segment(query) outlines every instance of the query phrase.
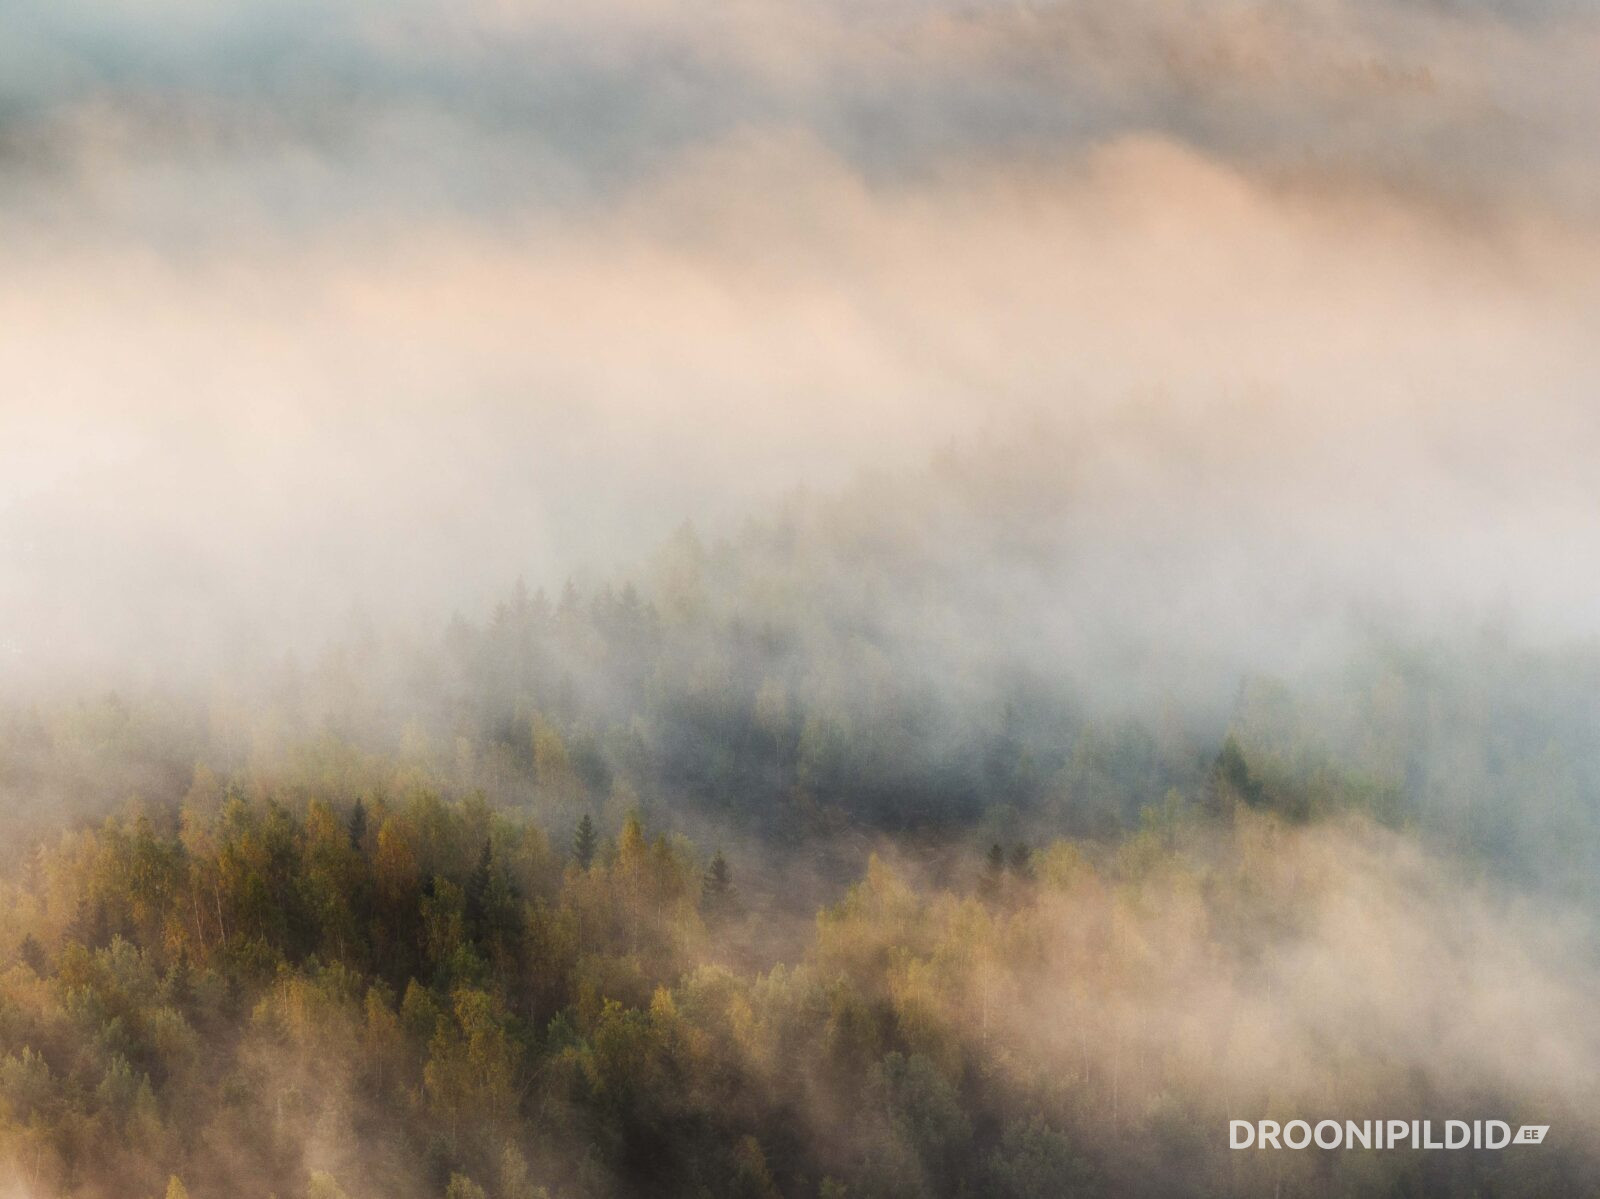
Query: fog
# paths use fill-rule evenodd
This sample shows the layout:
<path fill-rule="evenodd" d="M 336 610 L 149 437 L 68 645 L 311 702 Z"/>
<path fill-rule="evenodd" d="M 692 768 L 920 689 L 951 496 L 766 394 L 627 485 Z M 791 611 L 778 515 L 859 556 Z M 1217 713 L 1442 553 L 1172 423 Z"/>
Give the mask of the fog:
<path fill-rule="evenodd" d="M 1180 828 L 1153 829 L 1112 859 L 1091 862 L 1073 847 L 1057 846 L 1037 858 L 1039 900 L 997 916 L 932 887 L 917 865 L 877 863 L 841 913 L 823 922 L 812 965 L 823 978 L 843 963 L 857 966 L 881 946 L 909 947 L 883 972 L 882 992 L 925 1022 L 917 1050 L 936 1060 L 963 1043 L 1014 1089 L 1009 1099 L 1030 1111 L 1068 1111 L 1080 1144 L 1099 1141 L 1113 1148 L 1108 1190 L 1144 1194 L 1162 1187 L 1162 1168 L 1178 1168 L 1186 1191 L 1207 1183 L 1227 1193 L 1380 1193 L 1388 1161 L 1370 1154 L 1215 1154 L 1226 1119 L 1378 1120 L 1389 1110 L 1428 1110 L 1441 1137 L 1444 1118 L 1511 1120 L 1521 1112 L 1543 1112 L 1574 1148 L 1595 1144 L 1592 1007 L 1600 982 L 1592 955 L 1573 949 L 1592 933 L 1589 922 L 1463 876 L 1453 865 L 1359 821 L 1296 830 L 1246 819 L 1221 838 L 1193 838 Z M 856 1119 L 824 1101 L 810 1112 L 819 1137 L 849 1138 Z M 1439 1194 L 1469 1193 L 1459 1158 L 1422 1174 Z"/>
<path fill-rule="evenodd" d="M 1600 154 L 1600 14 L 1564 0 L 1037 0 L 599 0 L 251 0 L 14 0 L 0 12 L 0 1182 L 22 1196 L 220 1193 L 526 1198 L 541 1194 L 1035 1194 L 1266 1193 L 1592 1193 L 1600 847 L 1600 524 Z M 1525 1118 L 1561 1129 L 1546 1159 L 1260 1158 L 1217 1152 L 1228 1119 Z"/>
<path fill-rule="evenodd" d="M 1466 617 L 1512 614 L 1539 632 L 1593 632 L 1594 608 L 1576 597 L 1592 534 L 1597 266 L 1592 60 L 1600 25 L 1580 6 L 1343 3 L 1281 5 L 655 5 L 257 5 L 230 18 L 193 4 L 21 5 L 8 10 L 0 104 L 0 615 L 11 679 L 206 677 L 226 662 L 319 645 L 355 607 L 390 623 L 478 610 L 519 575 L 544 584 L 627 575 L 684 519 L 715 539 L 799 488 L 838 492 L 866 469 L 912 478 L 941 450 L 983 438 L 1055 445 L 1034 470 L 1062 481 L 1037 509 L 1074 561 L 1103 562 L 1103 595 L 1074 601 L 1164 645 L 1198 632 L 1232 648 L 1264 628 L 1294 636 L 1351 606 Z M 961 551 L 1007 591 L 1006 554 L 983 535 Z"/>

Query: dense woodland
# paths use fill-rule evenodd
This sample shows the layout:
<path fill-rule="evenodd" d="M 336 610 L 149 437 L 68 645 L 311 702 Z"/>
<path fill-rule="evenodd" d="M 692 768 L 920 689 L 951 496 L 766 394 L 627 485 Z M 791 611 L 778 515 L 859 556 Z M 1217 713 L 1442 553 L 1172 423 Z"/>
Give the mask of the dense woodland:
<path fill-rule="evenodd" d="M 353 612 L 346 632 L 315 654 L 218 663 L 203 686 L 184 689 L 116 682 L 50 697 L 0 695 L 0 789 L 12 848 L 52 835 L 64 819 L 108 816 L 133 795 L 171 806 L 198 764 L 272 788 L 324 788 L 355 796 L 402 771 L 447 795 L 482 794 L 492 807 L 530 809 L 552 834 L 590 812 L 614 829 L 636 808 L 675 832 L 815 853 L 844 837 L 946 842 L 953 833 L 1007 841 L 1118 837 L 1171 792 L 1214 811 L 1218 769 L 1246 803 L 1298 821 L 1355 810 L 1516 882 L 1593 902 L 1600 862 L 1600 647 L 1589 641 L 1535 642 L 1502 625 L 1415 627 L 1355 614 L 1315 661 L 1290 673 L 1259 669 L 1239 647 L 1188 656 L 1135 614 L 1116 624 L 1091 600 L 1070 541 L 1038 535 L 1049 513 L 1022 512 L 988 472 L 965 462 L 898 492 L 878 483 L 833 499 L 798 499 L 777 516 L 709 547 L 687 526 L 630 580 L 532 590 L 520 581 L 485 613 L 405 632 Z"/>
<path fill-rule="evenodd" d="M 885 1196 L 1590 1194 L 1599 1186 L 1592 1082 L 1521 1090 L 1478 1061 L 1436 1068 L 1406 1057 L 1403 1023 L 1351 1024 L 1305 1000 L 1360 981 L 1320 977 L 1331 909 L 1376 902 L 1370 953 L 1397 972 L 1424 968 L 1386 930 L 1409 919 L 1451 921 L 1464 959 L 1499 961 L 1506 894 L 1585 906 L 1594 890 L 1596 654 L 1535 654 L 1494 633 L 1432 644 L 1371 637 L 1334 670 L 1289 683 L 1251 675 L 1220 703 L 1096 702 L 1083 677 L 976 634 L 941 609 L 938 563 L 891 561 L 863 534 L 777 523 L 710 550 L 685 531 L 636 585 L 514 591 L 481 622 L 456 618 L 438 637 L 381 635 L 363 624 L 308 666 L 289 661 L 195 699 L 144 691 L 12 706 L 0 737 L 9 839 L 0 923 L 0 1155 L 20 1196 L 159 1197 Z M 1288 1117 L 1325 1107 L 1361 1118 L 1416 1110 L 1568 1124 L 1571 1135 L 1541 1153 L 1229 1154 L 1223 1140 L 1230 1114 Z M 1545 961 L 1558 1010 L 1585 1011 L 1586 986 Z"/>
<path fill-rule="evenodd" d="M 1600 1173 L 1600 0 L 0 0 L 0 1199 L 1596 1199 Z M 1289 1123 L 1542 1125 L 1550 1135 L 1493 1149 L 1291 1147 Z M 1231 1149 L 1233 1121 L 1278 1123 L 1286 1146 Z"/>
<path fill-rule="evenodd" d="M 0 981 L 5 1152 L 27 1194 L 430 1195 L 993 1195 L 1257 1193 L 1268 1184 L 1301 1194 L 1430 1193 L 1471 1180 L 1497 1194 L 1586 1193 L 1600 1176 L 1582 1155 L 1305 1155 L 1269 1162 L 1216 1151 L 1229 1104 L 1295 1107 L 1295 1085 L 1231 1078 L 1198 1008 L 1176 1038 L 1129 1011 L 1182 996 L 1197 968 L 1246 979 L 1262 946 L 1290 938 L 1308 887 L 1287 864 L 1300 852 L 1282 821 L 1249 813 L 1198 825 L 1172 807 L 1114 850 L 1062 841 L 1034 849 L 995 846 L 939 884 L 875 856 L 861 881 L 819 915 L 804 952 L 791 964 L 748 965 L 751 922 L 728 862 L 626 819 L 613 837 L 582 821 L 566 844 L 473 798 L 449 804 L 424 789 L 371 801 L 241 794 L 201 771 L 177 812 L 127 814 L 39 853 L 6 898 L 10 960 Z M 1396 1065 L 1352 1053 L 1346 1088 L 1389 1104 L 1436 1093 Z"/>

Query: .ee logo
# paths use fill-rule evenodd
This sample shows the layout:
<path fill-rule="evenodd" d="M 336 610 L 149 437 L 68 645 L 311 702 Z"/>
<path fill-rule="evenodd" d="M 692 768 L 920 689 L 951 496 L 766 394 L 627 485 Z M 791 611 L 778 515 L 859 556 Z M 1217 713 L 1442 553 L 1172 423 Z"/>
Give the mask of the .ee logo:
<path fill-rule="evenodd" d="M 1548 1130 L 1549 1125 L 1523 1125 L 1519 1129 L 1512 1143 L 1517 1145 L 1532 1144 L 1541 1144 Z"/>

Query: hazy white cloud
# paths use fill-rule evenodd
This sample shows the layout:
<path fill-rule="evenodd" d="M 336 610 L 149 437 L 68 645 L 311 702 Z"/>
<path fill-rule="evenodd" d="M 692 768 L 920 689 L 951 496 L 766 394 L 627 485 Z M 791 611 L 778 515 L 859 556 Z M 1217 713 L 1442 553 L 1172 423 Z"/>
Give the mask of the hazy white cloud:
<path fill-rule="evenodd" d="M 1071 470 L 1074 507 L 1050 510 L 1080 584 L 1172 636 L 1204 626 L 1247 639 L 1267 608 L 1288 620 L 1359 597 L 1482 608 L 1506 601 L 1560 627 L 1592 627 L 1572 598 L 1592 504 L 1596 228 L 1591 208 L 1594 21 L 1578 10 L 1344 2 L 1285 5 L 789 5 L 733 4 L 258 5 L 228 18 L 196 4 L 38 5 L 14 11 L 0 125 L 0 408 L 8 432 L 0 451 L 1 611 L 10 645 L 44 661 L 169 654 L 233 638 L 291 641 L 359 601 L 397 615 L 473 604 L 520 572 L 544 579 L 627 563 L 686 515 L 723 529 L 796 484 L 835 487 L 865 465 L 907 469 L 945 442 L 1047 424 L 1064 447 L 1038 471 Z"/>

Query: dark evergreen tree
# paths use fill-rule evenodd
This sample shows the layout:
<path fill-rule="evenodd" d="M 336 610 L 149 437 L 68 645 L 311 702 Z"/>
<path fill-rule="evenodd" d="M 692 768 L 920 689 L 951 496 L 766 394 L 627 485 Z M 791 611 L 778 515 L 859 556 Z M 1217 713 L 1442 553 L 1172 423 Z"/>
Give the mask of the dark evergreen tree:
<path fill-rule="evenodd" d="M 581 869 L 587 870 L 593 862 L 598 842 L 597 834 L 590 816 L 586 813 L 577 826 L 573 844 L 574 856 Z"/>
<path fill-rule="evenodd" d="M 1226 739 L 1213 767 L 1214 788 L 1219 794 L 1218 810 L 1225 810 L 1220 797 L 1230 797 L 1238 799 L 1251 806 L 1260 806 L 1264 798 L 1263 786 L 1250 769 L 1242 748 L 1236 738 L 1230 734 Z"/>
<path fill-rule="evenodd" d="M 30 932 L 22 938 L 17 950 L 17 958 L 41 977 L 47 973 L 49 963 L 43 948 L 35 937 Z"/>
<path fill-rule="evenodd" d="M 194 998 L 194 974 L 186 952 L 180 950 L 162 983 L 162 994 L 168 1003 L 181 1010 L 189 1006 Z"/>
<path fill-rule="evenodd" d="M 728 909 L 732 899 L 731 870 L 720 847 L 716 852 L 702 879 L 702 908 L 708 912 L 719 913 Z"/>
<path fill-rule="evenodd" d="M 367 812 L 363 801 L 359 797 L 353 806 L 349 819 L 348 828 L 350 845 L 354 849 L 361 852 L 367 835 L 368 819 Z"/>
<path fill-rule="evenodd" d="M 1025 880 L 1032 878 L 1031 850 L 1025 843 L 1018 843 L 1013 848 L 1010 855 L 1009 864 L 1011 873 L 1017 878 Z"/>
<path fill-rule="evenodd" d="M 483 843 L 477 863 L 467 880 L 465 888 L 465 912 L 468 921 L 475 931 L 481 930 L 486 910 L 486 901 L 490 890 L 492 866 L 492 843 L 486 839 Z"/>

